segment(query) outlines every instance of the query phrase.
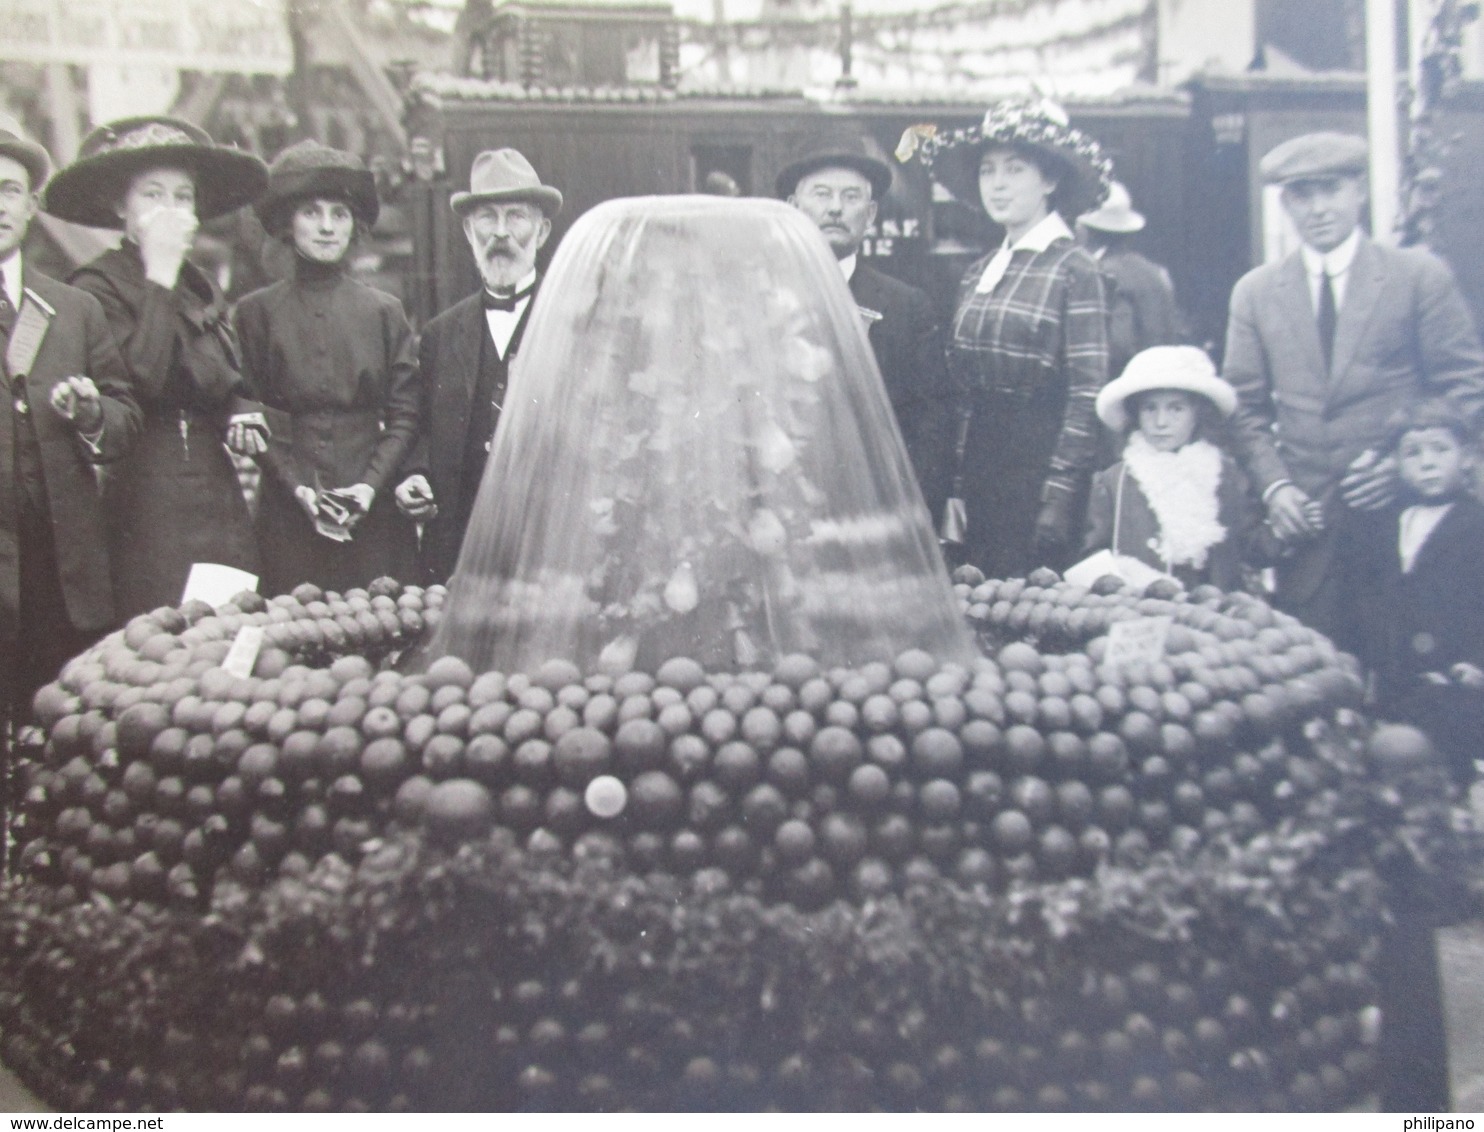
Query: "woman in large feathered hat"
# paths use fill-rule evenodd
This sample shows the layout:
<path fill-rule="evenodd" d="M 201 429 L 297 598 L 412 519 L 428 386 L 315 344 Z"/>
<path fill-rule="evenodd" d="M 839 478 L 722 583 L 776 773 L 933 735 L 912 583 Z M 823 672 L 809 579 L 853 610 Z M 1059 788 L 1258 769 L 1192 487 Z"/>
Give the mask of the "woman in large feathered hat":
<path fill-rule="evenodd" d="M 419 399 L 413 333 L 398 299 L 352 278 L 347 271 L 357 236 L 370 230 L 380 211 L 374 179 L 358 156 L 306 140 L 283 151 L 271 164 L 268 188 L 253 206 L 266 231 L 286 245 L 293 257 L 290 277 L 242 298 L 236 316 L 249 392 L 264 405 L 271 431 L 265 456 L 258 525 L 263 561 L 263 593 L 278 594 L 306 581 L 340 592 L 364 586 L 380 575 L 410 577 L 416 550 L 414 525 L 399 513 L 386 480 L 396 474 L 417 428 Z"/>
<path fill-rule="evenodd" d="M 193 563 L 217 563 L 256 573 L 258 558 L 249 514 L 235 470 L 222 444 L 230 429 L 235 449 L 249 455 L 262 443 L 261 417 L 242 396 L 237 347 L 218 286 L 187 259 L 198 224 L 248 204 L 266 184 L 266 167 L 253 155 L 217 145 L 200 127 L 168 117 L 140 117 L 98 126 L 85 137 L 77 159 L 49 182 L 42 207 L 66 221 L 124 231 L 122 244 L 81 268 L 70 281 L 99 298 L 124 357 L 145 419 L 138 440 L 108 481 L 111 562 L 118 613 L 125 618 L 165 605 L 178 604 Z"/>
<path fill-rule="evenodd" d="M 1069 223 L 1105 198 L 1113 167 L 1095 140 L 1070 126 L 1061 108 L 1047 101 L 1011 100 L 993 106 L 976 127 L 932 134 L 917 152 L 934 177 L 964 203 L 982 207 L 1004 234 L 1002 245 L 970 267 L 961 284 L 949 342 L 949 363 L 959 404 L 954 462 L 958 470 L 943 533 L 962 544 L 959 555 L 994 576 L 1022 575 L 1038 565 L 1065 566 L 1076 546 L 1097 440 L 1093 401 L 1108 376 L 1106 297 L 1097 263 L 1075 242 Z"/>

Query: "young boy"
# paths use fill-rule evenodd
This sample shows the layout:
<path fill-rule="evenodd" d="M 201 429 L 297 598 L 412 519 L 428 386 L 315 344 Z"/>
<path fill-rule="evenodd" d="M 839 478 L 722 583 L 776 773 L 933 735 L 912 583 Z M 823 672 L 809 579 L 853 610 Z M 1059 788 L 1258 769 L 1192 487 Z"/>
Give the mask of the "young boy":
<path fill-rule="evenodd" d="M 1484 507 L 1471 493 L 1475 438 L 1455 405 L 1443 400 L 1428 400 L 1405 411 L 1390 433 L 1390 448 L 1397 460 L 1401 491 L 1394 505 L 1374 512 L 1353 512 L 1340 549 L 1349 576 L 1353 621 L 1342 645 L 1353 650 L 1377 678 L 1377 715 L 1410 723 L 1425 731 L 1446 760 L 1456 783 L 1465 792 L 1475 779 L 1474 759 L 1484 754 L 1484 579 Z"/>

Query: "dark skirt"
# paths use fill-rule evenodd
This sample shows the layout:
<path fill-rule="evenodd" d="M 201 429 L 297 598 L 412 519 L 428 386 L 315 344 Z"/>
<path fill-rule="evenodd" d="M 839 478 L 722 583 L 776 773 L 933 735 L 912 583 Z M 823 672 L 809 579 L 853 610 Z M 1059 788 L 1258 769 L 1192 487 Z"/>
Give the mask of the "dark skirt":
<path fill-rule="evenodd" d="M 257 573 L 259 560 L 250 516 L 237 474 L 224 446 L 220 422 L 205 416 L 190 416 L 188 435 L 182 436 L 179 414 L 147 414 L 139 437 L 125 459 L 109 471 L 106 492 L 114 589 L 119 621 L 164 605 L 178 605 L 193 563 L 215 563 Z"/>
<path fill-rule="evenodd" d="M 994 578 L 1023 576 L 1042 564 L 1060 570 L 1074 561 L 1086 505 L 1085 485 L 1076 500 L 1070 526 L 1071 537 L 1062 560 L 1042 562 L 1034 552 L 1032 544 L 1043 488 L 1061 429 L 1066 400 L 1064 388 L 1040 392 L 1028 400 L 1006 394 L 980 394 L 973 399 L 973 412 L 964 456 L 963 485 L 968 524 L 964 559 Z"/>
<path fill-rule="evenodd" d="M 284 593 L 305 582 L 340 593 L 363 586 L 380 576 L 390 576 L 404 582 L 412 581 L 417 549 L 415 526 L 398 511 L 391 488 L 379 492 L 370 512 L 356 525 L 350 542 L 335 542 L 317 533 L 303 509 L 281 483 L 264 474 L 257 523 L 264 573 L 260 590 L 266 597 Z"/>

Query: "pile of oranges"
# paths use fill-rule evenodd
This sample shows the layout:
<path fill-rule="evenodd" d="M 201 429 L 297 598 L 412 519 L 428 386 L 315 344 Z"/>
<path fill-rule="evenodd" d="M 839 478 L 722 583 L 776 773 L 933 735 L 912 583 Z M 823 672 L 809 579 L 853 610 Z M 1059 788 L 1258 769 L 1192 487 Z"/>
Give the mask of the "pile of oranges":
<path fill-rule="evenodd" d="M 925 891 L 970 902 L 1013 938 L 1016 908 L 1096 905 L 1113 920 L 1119 885 L 1180 885 L 1182 876 L 1253 868 L 1281 831 L 1333 823 L 1349 775 L 1338 723 L 1356 727 L 1360 685 L 1352 666 L 1327 641 L 1253 598 L 1216 592 L 1072 587 L 1050 573 L 997 582 L 964 570 L 955 587 L 985 654 L 971 665 L 941 664 L 921 650 L 834 670 L 795 654 L 758 671 L 715 673 L 682 656 L 651 672 L 589 673 L 556 659 L 529 673 L 477 673 L 454 657 L 407 675 L 395 663 L 438 620 L 444 592 L 383 581 L 340 596 L 305 587 L 270 602 L 246 593 L 218 612 L 199 606 L 144 614 L 70 665 L 36 701 L 49 735 L 27 775 L 21 898 L 53 930 L 97 894 L 134 922 L 183 924 L 333 876 L 346 886 L 389 844 L 420 846 L 418 860 L 477 862 L 495 846 L 535 863 L 601 858 L 616 874 L 705 901 L 742 900 L 758 914 L 861 919 L 913 906 Z M 920 1058 L 896 1079 L 862 1047 L 869 1082 L 788 1094 L 792 1103 L 1025 1107 L 1194 1107 L 1220 1103 L 1338 1105 L 1364 1086 L 1367 936 L 1360 933 L 1313 968 L 1255 974 L 1162 944 L 1158 955 L 1127 953 L 1080 969 L 1086 1026 L 1068 1025 L 1065 971 L 1055 1006 L 1022 1007 L 980 1042 L 956 1024 L 948 1061 L 983 1063 L 937 1092 L 908 1084 L 934 1075 Z M 320 1008 L 314 1044 L 294 1033 L 264 1062 L 268 1031 L 251 1030 L 219 1106 L 338 1107 L 346 1097 L 314 1072 L 317 1043 L 348 1050 L 333 1002 Z M 687 1103 L 647 1076 L 646 1093 L 625 1092 L 622 1065 L 598 1073 L 612 1093 L 584 1095 L 580 1075 L 558 1088 L 520 1030 L 500 1090 L 461 1103 Z M 426 1035 L 401 1051 L 424 1092 L 398 1090 L 395 1065 L 379 1075 L 380 1103 L 438 1103 L 436 1041 Z M 1110 663 L 1110 632 L 1119 622 L 1162 618 L 1163 650 L 1151 659 Z M 703 1079 L 691 1100 L 725 1098 L 725 1059 L 704 1050 L 675 1062 L 676 1081 Z M 220 665 L 244 627 L 265 633 L 251 675 L 233 676 Z M 777 1083 L 753 1057 L 730 1103 L 764 1103 Z M 1293 1068 L 1262 1064 L 1276 1033 L 1314 1046 Z M 587 1023 L 611 1026 L 592 987 L 551 1035 Z M 276 1003 L 324 1002 L 333 987 L 299 988 Z M 137 1083 L 128 1104 L 172 1103 Z M 921 1057 L 940 1056 L 928 1033 Z"/>

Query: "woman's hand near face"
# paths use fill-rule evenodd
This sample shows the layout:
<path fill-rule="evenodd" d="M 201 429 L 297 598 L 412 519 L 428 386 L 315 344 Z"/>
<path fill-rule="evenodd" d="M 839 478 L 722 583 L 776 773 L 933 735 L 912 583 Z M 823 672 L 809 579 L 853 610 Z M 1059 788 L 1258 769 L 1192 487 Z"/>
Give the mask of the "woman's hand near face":
<path fill-rule="evenodd" d="M 147 278 L 168 289 L 174 288 L 187 253 L 191 248 L 199 223 L 193 213 L 171 207 L 160 207 L 140 218 L 137 235 Z"/>

